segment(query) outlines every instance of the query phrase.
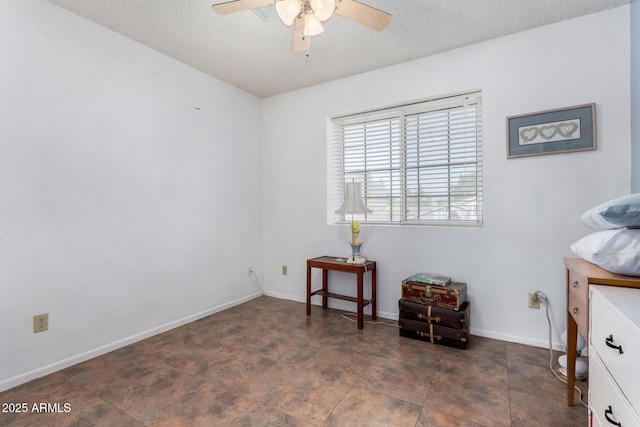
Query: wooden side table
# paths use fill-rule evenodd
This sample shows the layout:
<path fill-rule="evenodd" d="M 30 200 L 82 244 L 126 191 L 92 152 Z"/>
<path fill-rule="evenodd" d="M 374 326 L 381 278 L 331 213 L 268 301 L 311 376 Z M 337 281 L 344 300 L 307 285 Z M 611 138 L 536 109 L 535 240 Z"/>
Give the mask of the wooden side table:
<path fill-rule="evenodd" d="M 589 285 L 602 285 L 640 288 L 640 277 L 627 276 L 611 273 L 583 259 L 577 258 L 565 258 L 567 298 L 567 405 L 573 405 L 574 401 L 575 369 L 577 350 L 577 339 L 578 329 L 587 340 L 589 336 Z"/>
<path fill-rule="evenodd" d="M 357 305 L 357 324 L 359 329 L 363 329 L 363 308 L 371 303 L 372 309 L 372 319 L 377 319 L 376 298 L 376 262 L 368 260 L 363 264 L 349 264 L 337 257 L 323 256 L 307 260 L 307 287 L 306 310 L 308 317 L 311 313 L 311 297 L 314 295 L 322 295 L 322 304 L 323 308 L 327 308 L 327 304 L 328 298 L 333 298 L 355 302 Z M 328 270 L 343 272 L 354 273 L 357 275 L 357 288 L 356 297 L 349 296 L 333 293 L 328 291 Z M 322 269 L 322 288 L 312 292 L 311 287 L 311 272 L 312 268 L 318 268 Z M 364 276 L 365 272 L 371 272 L 371 300 L 364 300 L 363 294 Z"/>

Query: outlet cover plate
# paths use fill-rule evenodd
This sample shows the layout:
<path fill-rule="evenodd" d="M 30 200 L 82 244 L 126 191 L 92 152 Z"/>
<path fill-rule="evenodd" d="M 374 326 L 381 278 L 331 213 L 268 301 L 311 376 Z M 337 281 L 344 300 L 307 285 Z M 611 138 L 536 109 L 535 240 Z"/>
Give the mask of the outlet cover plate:
<path fill-rule="evenodd" d="M 536 294 L 531 292 L 528 296 L 528 307 L 534 309 L 540 309 L 540 301 Z"/>
<path fill-rule="evenodd" d="M 45 314 L 34 315 L 33 317 L 33 321 L 34 333 L 42 332 L 48 330 L 48 313 L 43 313 Z"/>

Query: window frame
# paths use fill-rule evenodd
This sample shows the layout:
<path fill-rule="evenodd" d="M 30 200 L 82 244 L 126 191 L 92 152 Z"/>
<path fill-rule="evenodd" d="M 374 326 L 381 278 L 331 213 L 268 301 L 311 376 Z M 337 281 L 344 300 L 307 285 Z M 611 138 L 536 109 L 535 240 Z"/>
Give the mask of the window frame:
<path fill-rule="evenodd" d="M 425 100 L 368 111 L 334 117 L 330 119 L 330 144 L 328 192 L 330 223 L 345 223 L 352 219 L 333 213 L 342 203 L 345 182 L 360 173 L 361 177 L 353 179 L 363 182 L 363 198 L 375 212 L 371 214 L 356 215 L 354 219 L 366 224 L 438 226 L 463 226 L 482 227 L 484 219 L 483 212 L 482 94 L 481 90 L 456 95 Z M 407 127 L 409 122 L 438 115 L 447 114 L 448 122 L 446 144 L 439 142 L 440 151 L 445 144 L 449 160 L 438 166 L 446 169 L 447 178 L 446 191 L 446 205 L 447 219 L 437 219 L 435 210 L 431 212 L 432 218 L 412 219 L 409 214 L 409 202 L 412 197 L 418 202 L 417 215 L 424 215 L 418 204 L 423 200 L 427 201 L 430 193 L 420 188 L 428 185 L 429 180 L 412 182 L 407 174 L 408 169 L 415 170 L 417 174 L 435 171 L 435 165 L 424 165 L 426 156 L 418 154 L 407 155 L 408 150 L 419 150 L 424 143 L 416 133 L 408 143 Z M 376 212 L 374 190 L 370 189 L 368 177 L 373 169 L 366 166 L 361 170 L 347 170 L 347 144 L 344 130 L 387 122 L 391 129 L 393 121 L 398 128 L 389 132 L 388 143 L 379 135 L 374 135 L 377 150 L 389 144 L 388 172 L 390 177 L 395 171 L 400 178 L 399 188 L 394 188 L 389 184 L 389 194 L 379 197 L 390 201 L 383 219 Z M 462 128 L 452 133 L 451 114 L 463 112 L 465 118 L 472 116 L 472 124 L 464 123 Z M 461 207 L 468 205 L 471 219 L 451 219 L 452 212 L 466 214 Z M 367 137 L 365 129 L 362 135 L 362 160 L 366 165 Z M 455 155 L 462 159 L 462 163 L 451 160 L 452 153 L 464 146 L 465 153 Z M 458 163 L 459 169 L 470 173 L 456 172 L 457 183 L 453 181 L 452 171 Z M 408 182 L 415 186 L 418 192 L 411 197 Z M 455 201 L 455 197 L 466 197 L 470 199 L 459 203 Z M 470 139 L 462 142 L 453 140 L 460 139 L 461 134 Z M 399 204 L 397 208 L 392 208 L 393 200 Z M 434 153 L 427 148 L 427 156 Z M 416 161 L 416 165 L 409 165 L 409 161 Z M 393 166 L 394 161 L 400 161 L 399 165 Z M 466 149 L 473 145 L 473 152 Z M 381 126 L 374 131 L 380 132 Z M 435 122 L 439 127 L 442 122 Z"/>

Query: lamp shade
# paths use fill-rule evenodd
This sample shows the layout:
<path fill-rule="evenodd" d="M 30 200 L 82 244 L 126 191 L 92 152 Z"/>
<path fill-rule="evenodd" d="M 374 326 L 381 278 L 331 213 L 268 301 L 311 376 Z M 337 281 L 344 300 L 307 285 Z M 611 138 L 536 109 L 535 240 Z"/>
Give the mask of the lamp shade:
<path fill-rule="evenodd" d="M 299 13 L 301 9 L 301 4 L 300 0 L 278 0 L 276 3 L 276 10 L 279 17 L 284 24 L 288 26 L 291 26 L 296 17 Z"/>
<path fill-rule="evenodd" d="M 587 347 L 587 342 L 582 333 L 578 331 L 576 347 L 577 350 L 581 350 Z M 566 331 L 561 334 L 561 340 L 566 346 L 567 342 L 567 333 Z"/>
<path fill-rule="evenodd" d="M 332 16 L 335 9 L 335 0 L 310 0 L 310 5 L 313 10 L 314 14 L 317 16 L 320 21 L 326 21 Z"/>
<path fill-rule="evenodd" d="M 347 182 L 345 185 L 345 195 L 343 205 L 334 213 L 341 214 L 361 214 L 370 213 L 373 211 L 368 208 L 362 198 L 362 183 L 358 182 Z"/>
<path fill-rule="evenodd" d="M 318 35 L 324 32 L 324 29 L 322 23 L 314 13 L 305 13 L 304 18 L 305 22 L 304 31 L 304 35 L 309 37 Z"/>

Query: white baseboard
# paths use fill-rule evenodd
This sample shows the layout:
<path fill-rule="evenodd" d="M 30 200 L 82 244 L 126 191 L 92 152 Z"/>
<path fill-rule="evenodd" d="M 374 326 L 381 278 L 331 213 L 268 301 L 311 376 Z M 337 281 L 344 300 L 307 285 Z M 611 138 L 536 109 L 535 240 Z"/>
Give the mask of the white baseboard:
<path fill-rule="evenodd" d="M 12 388 L 30 381 L 61 370 L 82 362 L 118 349 L 150 337 L 184 325 L 259 297 L 263 295 L 261 291 L 248 296 L 232 301 L 168 323 L 105 345 L 90 350 L 22 374 L 6 379 L 0 381 L 0 392 Z"/>
<path fill-rule="evenodd" d="M 488 330 L 476 329 L 472 326 L 471 331 L 471 335 L 494 339 L 536 347 L 548 349 L 549 345 L 548 339 L 540 339 L 525 337 L 518 335 L 506 334 Z M 330 308 L 352 312 L 355 312 L 353 303 L 338 301 L 329 301 Z M 306 298 L 302 298 L 285 294 L 269 292 L 264 291 L 266 296 L 271 296 L 276 298 L 290 300 L 298 302 L 306 303 Z M 378 311 L 378 317 L 397 321 L 399 317 L 398 313 L 384 312 Z M 554 341 L 552 344 L 554 350 L 565 351 L 565 346 L 563 343 Z M 367 315 L 367 310 L 371 307 L 365 307 L 364 311 Z"/>
<path fill-rule="evenodd" d="M 0 381 L 0 392 L 66 368 L 150 337 L 170 330 L 257 298 L 263 295 L 302 303 L 306 303 L 306 299 L 290 295 L 265 291 L 256 293 L 203 311 L 168 323 L 163 325 L 111 343 L 19 375 Z M 538 339 L 472 328 L 472 335 L 548 349 L 548 339 Z M 331 308 L 350 312 L 354 312 L 353 304 L 337 301 L 329 304 Z M 378 317 L 398 321 L 398 314 L 388 312 L 378 312 Z M 553 350 L 564 351 L 565 345 L 559 342 L 553 342 Z M 365 315 L 367 312 L 369 307 L 365 307 Z"/>
<path fill-rule="evenodd" d="M 477 336 L 494 339 L 536 347 L 548 349 L 549 347 L 549 343 L 548 339 L 541 339 L 525 337 L 518 335 L 507 334 L 479 329 L 474 329 L 472 326 L 471 330 L 471 334 Z M 561 351 L 565 351 L 565 346 L 563 343 L 554 341 L 552 344 L 553 350 Z"/>

